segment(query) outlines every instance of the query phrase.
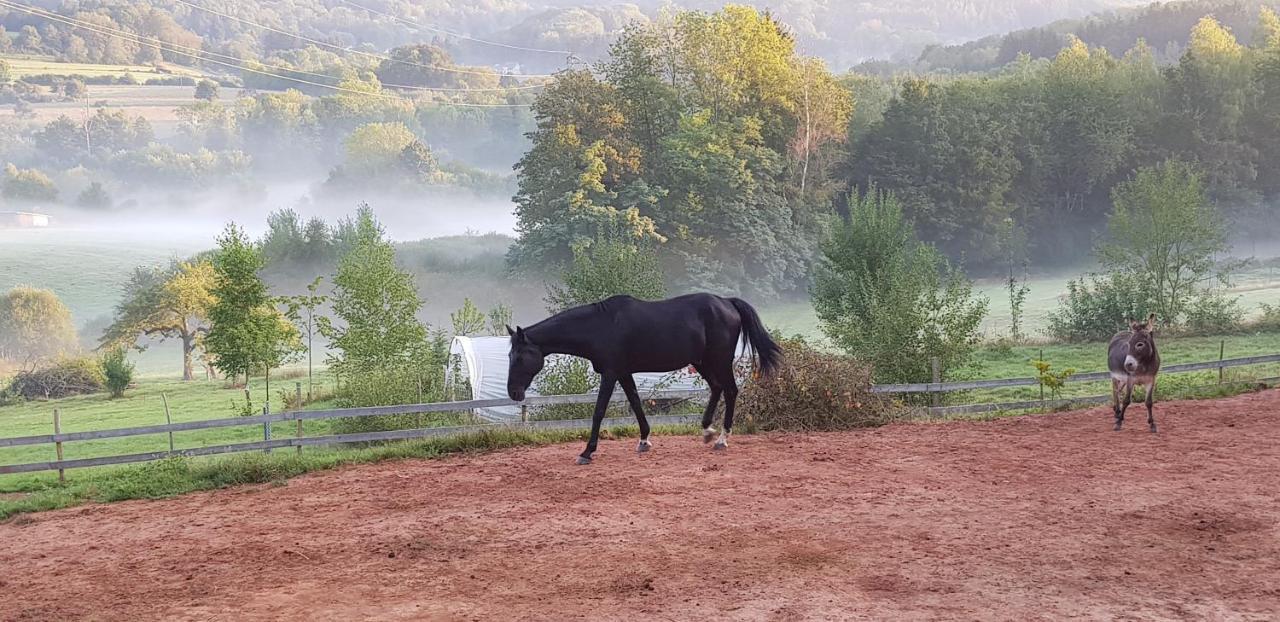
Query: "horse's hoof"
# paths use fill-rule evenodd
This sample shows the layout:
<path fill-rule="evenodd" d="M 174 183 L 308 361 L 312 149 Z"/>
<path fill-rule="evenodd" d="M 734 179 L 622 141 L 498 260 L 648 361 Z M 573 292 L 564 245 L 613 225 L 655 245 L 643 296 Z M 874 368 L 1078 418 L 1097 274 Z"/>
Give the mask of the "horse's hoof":
<path fill-rule="evenodd" d="M 592 459 L 587 457 L 579 456 L 576 460 L 576 465 L 588 465 L 592 463 Z"/>
<path fill-rule="evenodd" d="M 649 441 L 645 440 L 646 441 L 640 441 L 637 447 L 637 453 L 645 453 L 651 450 L 652 445 Z"/>
<path fill-rule="evenodd" d="M 1150 425 L 1150 432 L 1154 434 L 1155 433 L 1157 433 L 1157 427 L 1155 424 L 1151 424 L 1153 425 Z"/>
<path fill-rule="evenodd" d="M 721 441 L 716 443 L 713 447 L 713 451 L 724 451 L 728 449 L 727 442 Z"/>
<path fill-rule="evenodd" d="M 1122 427 L 1122 424 L 1118 423 L 1114 426 L 1114 431 L 1121 431 Z"/>
<path fill-rule="evenodd" d="M 710 428 L 706 428 L 703 433 L 703 443 L 710 443 L 715 436 L 715 430 Z"/>

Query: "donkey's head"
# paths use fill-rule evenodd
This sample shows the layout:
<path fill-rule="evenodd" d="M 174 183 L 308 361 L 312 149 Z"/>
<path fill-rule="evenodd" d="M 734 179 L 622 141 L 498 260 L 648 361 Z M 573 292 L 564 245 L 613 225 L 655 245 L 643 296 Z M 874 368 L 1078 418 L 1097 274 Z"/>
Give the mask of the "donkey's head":
<path fill-rule="evenodd" d="M 1156 316 L 1152 312 L 1145 321 L 1141 322 L 1130 320 L 1130 336 L 1128 342 L 1128 352 L 1124 364 L 1125 370 L 1132 375 L 1141 369 L 1149 369 L 1157 356 L 1157 352 L 1153 334 L 1156 328 Z"/>
<path fill-rule="evenodd" d="M 510 336 L 511 346 L 509 354 L 509 368 L 507 380 L 508 395 L 512 400 L 521 401 L 525 398 L 526 391 L 534 378 L 543 368 L 545 355 L 541 348 L 529 340 L 526 331 L 518 326 L 514 331 L 508 325 L 507 329 Z"/>

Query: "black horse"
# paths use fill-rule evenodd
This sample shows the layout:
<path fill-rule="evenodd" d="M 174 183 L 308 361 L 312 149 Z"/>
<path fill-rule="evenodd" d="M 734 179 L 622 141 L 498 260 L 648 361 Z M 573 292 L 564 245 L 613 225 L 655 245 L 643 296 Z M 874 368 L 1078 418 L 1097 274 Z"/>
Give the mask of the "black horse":
<path fill-rule="evenodd" d="M 508 397 L 520 402 L 549 354 L 567 354 L 590 360 L 601 380 L 589 442 L 576 462 L 589 465 L 597 446 L 600 426 L 616 383 L 621 385 L 638 422 L 641 436 L 637 452 L 650 450 L 649 429 L 632 373 L 675 371 L 693 365 L 712 391 L 702 422 L 704 442 L 710 442 L 715 432 L 711 424 L 721 394 L 725 401 L 724 427 L 715 449 L 725 449 L 731 429 L 738 390 L 734 375 L 734 358 L 740 336 L 744 334 L 759 360 L 761 375 L 772 375 L 781 358 L 781 349 L 769 336 L 755 310 L 743 300 L 706 294 L 692 294 L 661 301 L 642 301 L 629 296 L 615 296 L 597 303 L 571 308 L 526 328 L 508 329 L 512 339 L 509 357 Z"/>

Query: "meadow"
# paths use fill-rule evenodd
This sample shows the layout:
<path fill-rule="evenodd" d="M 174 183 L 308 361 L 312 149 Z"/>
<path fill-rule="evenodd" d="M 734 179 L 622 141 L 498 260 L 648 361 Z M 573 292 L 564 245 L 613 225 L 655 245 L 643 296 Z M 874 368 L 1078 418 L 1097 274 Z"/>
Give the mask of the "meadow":
<path fill-rule="evenodd" d="M 51 57 L 34 55 L 5 55 L 0 58 L 10 65 L 10 74 L 15 80 L 34 75 L 48 75 L 98 77 L 106 76 L 117 77 L 131 75 L 141 81 L 153 78 L 179 76 L 202 77 L 203 74 L 189 67 L 165 63 L 158 66 L 138 65 L 117 65 L 63 62 L 55 60 Z"/>

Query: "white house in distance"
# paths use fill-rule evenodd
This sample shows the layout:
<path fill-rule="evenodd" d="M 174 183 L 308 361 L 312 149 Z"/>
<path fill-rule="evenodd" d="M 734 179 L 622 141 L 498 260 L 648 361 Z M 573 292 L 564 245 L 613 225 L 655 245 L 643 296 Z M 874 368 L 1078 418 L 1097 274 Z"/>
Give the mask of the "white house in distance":
<path fill-rule="evenodd" d="M 49 226 L 49 215 L 30 212 L 6 211 L 0 211 L 0 229 L 9 228 L 41 228 Z"/>

